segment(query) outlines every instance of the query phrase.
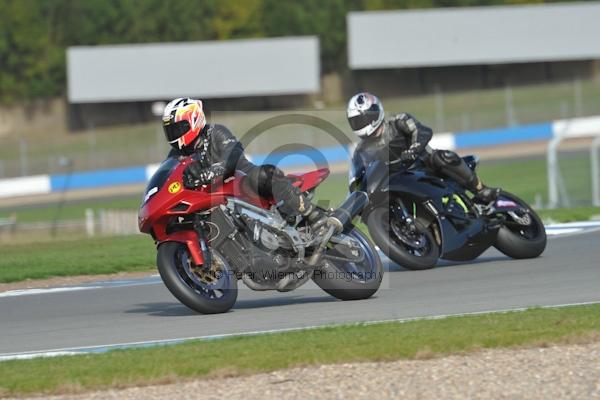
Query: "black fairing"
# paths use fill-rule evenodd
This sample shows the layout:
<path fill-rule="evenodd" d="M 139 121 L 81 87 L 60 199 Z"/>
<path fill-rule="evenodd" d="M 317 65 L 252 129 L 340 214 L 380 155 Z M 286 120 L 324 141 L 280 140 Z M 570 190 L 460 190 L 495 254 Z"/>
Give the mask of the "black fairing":
<path fill-rule="evenodd" d="M 463 159 L 467 165 L 471 170 L 475 170 L 479 162 L 479 157 L 474 155 L 469 155 L 464 157 L 463 158 Z"/>
<path fill-rule="evenodd" d="M 373 161 L 367 167 L 352 165 L 350 172 L 350 183 L 349 190 L 350 192 L 361 191 L 365 192 L 369 197 L 369 201 L 373 206 L 375 203 L 376 197 L 380 197 L 381 192 L 384 192 L 388 185 L 388 169 L 384 162 L 378 161 Z"/>
<path fill-rule="evenodd" d="M 364 175 L 362 186 L 363 189 L 367 194 L 371 195 L 377 192 L 380 188 L 384 188 L 387 186 L 388 178 L 388 171 L 384 164 L 379 161 L 377 161 L 370 164 L 367 168 Z"/>
<path fill-rule="evenodd" d="M 405 169 L 401 168 L 389 171 L 387 166 L 383 165 L 379 162 L 374 162 L 367 168 L 361 180 L 360 188 L 368 193 L 370 198 L 370 203 L 363 215 L 363 219 L 367 217 L 370 210 L 393 197 L 398 197 L 404 201 L 413 202 L 428 214 L 431 221 L 435 220 L 440 228 L 442 258 L 450 260 L 463 261 L 475 258 L 495 243 L 498 228 L 488 228 L 486 221 L 471 211 L 465 213 L 461 208 L 450 212 L 444 203 L 443 198 L 452 198 L 455 194 L 459 195 L 467 207 L 473 208 L 462 187 L 449 179 L 442 179 L 432 175 L 422 169 Z"/>

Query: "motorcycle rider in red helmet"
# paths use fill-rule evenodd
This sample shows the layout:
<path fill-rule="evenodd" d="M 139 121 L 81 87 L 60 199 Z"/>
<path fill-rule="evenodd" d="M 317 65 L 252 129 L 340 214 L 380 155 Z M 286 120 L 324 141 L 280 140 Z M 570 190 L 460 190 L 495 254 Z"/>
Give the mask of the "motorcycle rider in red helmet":
<path fill-rule="evenodd" d="M 353 167 L 357 170 L 376 159 L 391 163 L 412 163 L 419 158 L 424 161 L 425 165 L 436 173 L 450 178 L 475 194 L 474 201 L 484 204 L 489 204 L 499 196 L 500 189 L 485 186 L 481 180 L 459 155 L 449 150 L 435 150 L 428 146 L 433 134 L 432 129 L 422 124 L 415 118 L 409 114 L 405 113 L 398 114 L 386 120 L 382 103 L 376 96 L 366 92 L 356 94 L 350 99 L 347 109 L 347 117 L 352 130 L 361 139 L 354 152 L 352 161 Z"/>
<path fill-rule="evenodd" d="M 168 103 L 163 112 L 162 123 L 167 140 L 172 147 L 167 157 L 185 157 L 194 155 L 194 161 L 186 167 L 182 178 L 185 188 L 194 189 L 231 176 L 238 169 L 246 174 L 250 187 L 262 196 L 273 197 L 280 203 L 279 209 L 288 216 L 304 215 L 310 224 L 320 224 L 325 213 L 309 201 L 290 181 L 278 167 L 269 165 L 256 166 L 245 157 L 243 146 L 224 125 L 207 123 L 202 101 L 189 98 L 178 98 Z"/>

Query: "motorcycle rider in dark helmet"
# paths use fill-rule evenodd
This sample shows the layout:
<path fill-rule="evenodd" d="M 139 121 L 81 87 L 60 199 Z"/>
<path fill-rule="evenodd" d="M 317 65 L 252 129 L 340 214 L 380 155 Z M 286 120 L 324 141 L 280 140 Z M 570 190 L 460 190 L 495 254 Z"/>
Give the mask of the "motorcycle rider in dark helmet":
<path fill-rule="evenodd" d="M 405 113 L 398 114 L 386 120 L 382 103 L 377 97 L 369 93 L 364 92 L 357 94 L 350 99 L 347 109 L 347 117 L 352 130 L 361 140 L 354 151 L 352 163 L 355 170 L 368 165 L 373 160 L 389 162 L 391 169 L 395 163 L 411 163 L 420 158 L 428 168 L 441 175 L 451 178 L 474 194 L 474 201 L 483 204 L 489 204 L 499 196 L 500 189 L 485 186 L 475 172 L 469 168 L 465 161 L 454 152 L 449 150 L 435 150 L 428 146 L 433 134 L 432 129 L 422 124 L 415 118 L 409 114 Z"/>
<path fill-rule="evenodd" d="M 233 134 L 223 125 L 207 123 L 202 101 L 190 98 L 178 98 L 166 104 L 162 119 L 164 131 L 168 142 L 173 147 L 167 157 L 185 157 L 194 155 L 194 161 L 185 168 L 183 176 L 184 187 L 193 189 L 222 180 L 234 174 L 237 169 L 246 173 L 250 187 L 261 196 L 272 197 L 280 204 L 279 209 L 288 216 L 304 215 L 310 224 L 321 224 L 325 213 L 309 201 L 291 182 L 280 169 L 272 165 L 256 166 L 245 157 L 243 147 Z"/>

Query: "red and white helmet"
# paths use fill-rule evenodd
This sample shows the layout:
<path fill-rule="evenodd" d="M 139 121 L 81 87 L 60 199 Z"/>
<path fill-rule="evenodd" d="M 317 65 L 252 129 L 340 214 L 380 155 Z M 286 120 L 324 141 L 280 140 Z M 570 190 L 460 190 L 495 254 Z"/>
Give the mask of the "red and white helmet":
<path fill-rule="evenodd" d="M 178 98 L 168 103 L 164 110 L 162 119 L 164 131 L 168 142 L 173 147 L 177 149 L 182 149 L 195 141 L 206 124 L 206 118 L 203 109 L 202 101 L 189 98 Z"/>
<path fill-rule="evenodd" d="M 361 138 L 367 137 L 373 134 L 379 127 L 383 121 L 385 116 L 383 106 L 380 100 L 375 96 L 366 92 L 356 94 L 350 100 L 347 107 L 347 115 L 348 121 L 354 133 Z"/>

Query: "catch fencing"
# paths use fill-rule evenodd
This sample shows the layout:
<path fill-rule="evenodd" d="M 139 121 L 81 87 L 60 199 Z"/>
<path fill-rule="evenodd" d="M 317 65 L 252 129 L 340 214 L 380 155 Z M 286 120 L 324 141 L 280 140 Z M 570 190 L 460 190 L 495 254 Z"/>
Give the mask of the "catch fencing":
<path fill-rule="evenodd" d="M 555 121 L 553 125 L 553 139 L 548 143 L 547 159 L 549 208 L 568 207 L 587 205 L 600 206 L 600 116 L 570 120 Z M 589 147 L 589 158 L 584 155 L 578 155 L 570 157 L 564 155 L 560 156 L 561 144 L 571 140 L 583 140 L 584 145 Z M 575 189 L 576 185 L 580 189 Z"/>
<path fill-rule="evenodd" d="M 19 222 L 17 217 L 13 216 L 5 219 L 0 219 L 0 242 L 8 243 L 15 242 L 32 242 L 40 239 L 56 237 L 67 238 L 71 237 L 76 238 L 82 237 L 131 235 L 139 233 L 136 210 L 100 210 L 96 213 L 91 209 L 86 209 L 84 218 L 67 220 L 32 222 Z"/>
<path fill-rule="evenodd" d="M 600 81 L 576 79 L 570 82 L 547 85 L 515 86 L 511 85 L 496 89 L 460 92 L 445 92 L 442 87 L 429 95 L 421 96 L 384 98 L 385 109 L 389 114 L 406 111 L 414 115 L 437 132 L 468 132 L 496 127 L 513 127 L 560 119 L 565 119 L 595 115 L 600 109 Z M 43 174 L 56 175 L 74 172 L 126 167 L 160 162 L 169 150 L 158 119 L 153 123 L 105 128 L 92 126 L 84 131 L 68 135 L 49 134 L 35 137 L 17 129 L 0 138 L 0 178 L 20 177 Z M 257 139 L 248 151 L 258 154 L 268 153 L 283 143 L 277 142 L 283 131 L 297 130 L 294 139 L 318 148 L 331 145 L 321 131 L 287 125 L 278 131 Z M 228 112 L 211 112 L 209 120 L 228 126 L 239 138 L 253 126 L 261 121 L 287 112 Z M 343 105 L 323 111 L 324 103 L 316 101 L 314 105 L 315 111 L 329 113 L 327 119 L 345 132 L 350 133 Z M 286 113 L 297 113 L 293 110 Z"/>

